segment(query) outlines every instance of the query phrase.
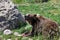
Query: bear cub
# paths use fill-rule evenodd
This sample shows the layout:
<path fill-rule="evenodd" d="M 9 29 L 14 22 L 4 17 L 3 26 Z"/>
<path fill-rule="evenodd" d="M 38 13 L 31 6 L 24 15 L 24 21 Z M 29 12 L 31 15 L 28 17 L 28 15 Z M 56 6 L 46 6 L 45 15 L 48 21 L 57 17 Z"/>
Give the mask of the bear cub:
<path fill-rule="evenodd" d="M 31 26 L 32 24 L 32 30 L 29 32 L 24 33 L 23 37 L 24 36 L 28 36 L 31 35 L 32 36 L 41 34 L 45 37 L 47 37 L 51 38 L 59 34 L 59 30 L 58 25 L 57 23 L 49 19 L 39 15 L 35 14 L 27 14 L 29 15 L 25 15 L 25 19 Z"/>

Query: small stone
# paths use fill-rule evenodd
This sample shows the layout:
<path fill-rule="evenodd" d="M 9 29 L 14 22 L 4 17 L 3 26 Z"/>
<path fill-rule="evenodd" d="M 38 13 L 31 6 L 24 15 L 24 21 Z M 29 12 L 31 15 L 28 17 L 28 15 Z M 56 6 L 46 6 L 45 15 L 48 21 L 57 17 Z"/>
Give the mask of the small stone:
<path fill-rule="evenodd" d="M 14 32 L 14 35 L 17 36 L 21 36 L 18 32 Z"/>
<path fill-rule="evenodd" d="M 6 40 L 10 40 L 12 39 L 8 39 Z"/>
<path fill-rule="evenodd" d="M 12 34 L 12 31 L 8 29 L 7 29 L 5 30 L 4 30 L 3 34 L 8 35 Z"/>
<path fill-rule="evenodd" d="M 60 26 L 59 27 L 60 29 Z"/>
<path fill-rule="evenodd" d="M 29 38 L 29 40 L 34 40 L 30 38 Z"/>

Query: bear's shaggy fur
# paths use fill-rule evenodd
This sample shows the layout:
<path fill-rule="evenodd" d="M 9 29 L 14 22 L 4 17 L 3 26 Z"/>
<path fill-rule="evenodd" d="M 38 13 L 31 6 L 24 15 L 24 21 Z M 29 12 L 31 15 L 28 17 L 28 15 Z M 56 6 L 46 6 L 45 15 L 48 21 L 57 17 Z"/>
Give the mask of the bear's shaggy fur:
<path fill-rule="evenodd" d="M 58 35 L 59 30 L 58 25 L 57 23 L 51 20 L 39 15 L 35 14 L 29 14 L 25 16 L 25 20 L 31 25 L 32 25 L 32 32 L 31 30 L 29 34 L 31 35 L 35 35 L 42 34 L 43 36 L 52 38 L 53 36 Z M 28 37 L 28 34 L 27 35 Z"/>

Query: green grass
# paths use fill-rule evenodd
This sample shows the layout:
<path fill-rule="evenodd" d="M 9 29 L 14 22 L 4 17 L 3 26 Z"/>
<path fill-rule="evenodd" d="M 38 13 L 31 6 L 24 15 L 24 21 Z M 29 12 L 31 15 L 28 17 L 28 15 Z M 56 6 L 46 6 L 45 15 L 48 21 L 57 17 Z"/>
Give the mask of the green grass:
<path fill-rule="evenodd" d="M 31 3 L 27 5 L 29 6 L 25 5 L 20 5 L 18 6 L 18 10 L 24 15 L 29 13 L 34 14 L 39 14 L 48 18 L 51 18 L 49 19 L 56 21 L 60 26 L 60 3 L 56 3 L 48 2 L 46 3 L 37 3 L 35 4 Z M 17 38 L 19 40 L 29 40 L 29 38 L 30 38 L 34 40 L 44 40 L 42 37 L 42 35 L 31 37 L 19 37 L 12 35 L 14 34 L 8 35 L 3 35 L 1 31 L 0 34 L 1 36 L 2 34 L 2 40 L 5 38 L 7 40 L 8 38 L 12 38 L 10 39 L 15 40 Z M 33 27 L 31 25 L 27 24 L 26 26 L 22 27 L 19 29 L 11 30 L 14 32 L 19 32 L 20 34 L 24 32 L 24 31 L 28 31 Z M 19 1 L 21 0 L 17 1 L 17 0 L 13 2 L 17 3 L 21 3 Z"/>
<path fill-rule="evenodd" d="M 51 19 L 59 23 L 60 25 L 60 11 L 59 7 L 60 9 L 60 4 L 53 4 L 50 2 L 46 3 L 42 3 L 36 4 L 31 4 L 28 6 L 23 6 L 25 5 L 21 6 L 18 6 L 18 8 L 22 13 L 23 14 L 29 14 L 27 13 L 35 14 L 39 14 Z"/>

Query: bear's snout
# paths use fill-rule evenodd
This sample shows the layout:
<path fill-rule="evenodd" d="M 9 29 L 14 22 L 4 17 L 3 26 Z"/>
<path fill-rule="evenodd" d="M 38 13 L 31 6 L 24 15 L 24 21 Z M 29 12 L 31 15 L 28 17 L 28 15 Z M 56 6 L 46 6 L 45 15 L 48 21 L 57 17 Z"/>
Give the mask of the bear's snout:
<path fill-rule="evenodd" d="M 25 16 L 25 20 L 29 20 L 29 17 L 25 15 L 24 18 Z"/>

